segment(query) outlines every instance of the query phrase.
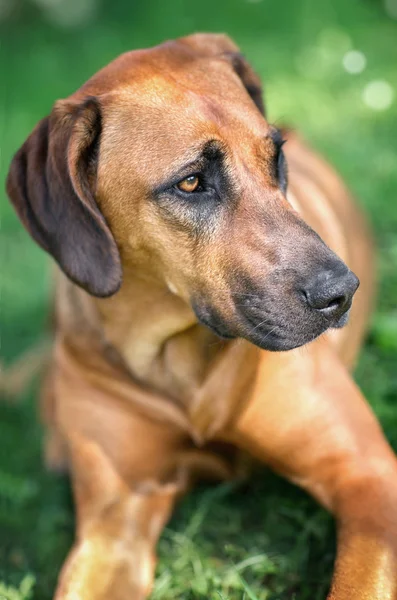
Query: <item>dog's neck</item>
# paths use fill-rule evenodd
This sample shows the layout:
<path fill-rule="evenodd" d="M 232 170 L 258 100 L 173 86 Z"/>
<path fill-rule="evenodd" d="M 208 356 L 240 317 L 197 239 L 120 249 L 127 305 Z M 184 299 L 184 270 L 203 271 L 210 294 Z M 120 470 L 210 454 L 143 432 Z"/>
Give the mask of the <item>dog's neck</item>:
<path fill-rule="evenodd" d="M 81 368 L 87 360 L 88 373 L 98 363 L 92 355 L 96 350 L 100 355 L 102 368 L 104 359 L 115 365 L 126 367 L 135 381 L 173 400 L 174 407 L 179 406 L 179 418 L 188 419 L 190 433 L 198 439 L 204 439 L 208 432 L 220 427 L 229 417 L 236 403 L 243 397 L 247 397 L 247 391 L 252 384 L 257 363 L 258 348 L 242 340 L 225 342 L 199 323 L 190 307 L 166 287 L 152 284 L 147 281 L 130 279 L 115 296 L 107 299 L 96 299 L 86 293 L 60 274 L 57 289 L 57 322 L 58 338 L 77 359 Z"/>
<path fill-rule="evenodd" d="M 167 286 L 138 276 L 128 278 L 120 290 L 114 297 L 95 301 L 105 339 L 115 348 L 134 377 L 160 390 L 182 399 L 201 385 L 212 360 L 226 344 L 205 327 L 199 324 L 195 315 L 190 306 L 179 297 L 170 291 Z"/>

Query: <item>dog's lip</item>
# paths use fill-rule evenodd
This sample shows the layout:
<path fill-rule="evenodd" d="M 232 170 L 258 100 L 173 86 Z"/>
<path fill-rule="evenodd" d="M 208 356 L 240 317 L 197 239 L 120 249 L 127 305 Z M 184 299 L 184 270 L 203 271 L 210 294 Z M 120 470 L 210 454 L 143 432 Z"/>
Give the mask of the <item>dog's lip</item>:
<path fill-rule="evenodd" d="M 280 337 L 287 337 L 287 335 L 280 335 L 282 328 L 276 321 L 270 319 L 268 314 L 260 310 L 259 306 L 247 306 L 245 310 L 238 310 L 239 316 L 243 321 L 245 325 L 247 323 L 257 331 L 265 333 L 271 330 Z M 326 315 L 318 315 L 320 327 L 325 331 L 330 328 L 338 329 L 344 327 L 348 322 L 351 310 L 351 302 L 346 305 L 345 311 L 339 316 L 337 320 L 331 319 Z"/>
<path fill-rule="evenodd" d="M 298 332 L 291 327 L 290 331 L 284 328 L 274 320 L 270 320 L 269 316 L 262 312 L 256 307 L 250 310 L 238 310 L 238 325 L 229 323 L 218 315 L 218 319 L 214 318 L 213 311 L 208 304 L 192 305 L 199 322 L 211 330 L 221 339 L 229 340 L 241 337 L 261 348 L 270 351 L 288 351 L 306 345 L 330 329 L 338 329 L 344 327 L 348 321 L 350 310 L 346 311 L 336 322 L 332 323 L 326 319 L 319 320 L 316 327 L 307 326 L 309 330 Z"/>
<path fill-rule="evenodd" d="M 242 335 L 246 340 L 264 350 L 273 352 L 288 351 L 301 347 L 309 343 L 321 335 L 324 331 L 313 332 L 304 339 L 282 334 L 270 328 L 254 326 L 250 325 L 250 328 L 245 331 Z"/>
<path fill-rule="evenodd" d="M 336 329 L 340 329 L 344 327 L 348 323 L 351 311 L 349 306 L 349 308 L 339 319 L 336 323 L 330 326 L 331 328 Z"/>
<path fill-rule="evenodd" d="M 288 351 L 305 345 L 311 342 L 320 336 L 330 328 L 330 324 L 324 320 L 317 327 L 310 330 L 299 333 L 293 330 L 287 331 L 275 322 L 264 321 L 264 314 L 260 315 L 257 311 L 253 312 L 249 311 L 239 311 L 240 322 L 244 329 L 240 336 L 263 349 L 270 351 Z M 338 322 L 337 327 L 342 327 L 343 323 Z M 261 324 L 261 317 L 263 322 Z"/>
<path fill-rule="evenodd" d="M 260 334 L 269 335 L 280 337 L 277 331 L 279 328 L 276 324 L 272 324 L 267 321 L 263 318 L 257 318 L 248 311 L 242 311 L 238 314 L 243 323 L 244 328 L 248 324 L 251 329 L 251 332 Z"/>
<path fill-rule="evenodd" d="M 243 337 L 252 343 L 265 350 L 272 351 L 290 350 L 297 347 L 302 344 L 293 340 L 292 338 L 281 331 L 281 327 L 275 323 L 265 319 L 265 315 L 247 310 L 248 311 L 239 311 L 239 319 L 242 326 L 241 337 Z"/>

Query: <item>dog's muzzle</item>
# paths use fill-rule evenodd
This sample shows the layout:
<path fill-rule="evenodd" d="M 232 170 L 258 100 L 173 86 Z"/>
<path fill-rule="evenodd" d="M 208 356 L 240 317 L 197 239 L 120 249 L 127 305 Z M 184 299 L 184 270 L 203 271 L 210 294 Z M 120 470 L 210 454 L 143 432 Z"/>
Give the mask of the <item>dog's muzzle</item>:
<path fill-rule="evenodd" d="M 229 316 L 221 309 L 216 308 L 215 302 L 208 302 L 204 298 L 194 303 L 193 307 L 200 322 L 211 329 L 220 337 L 227 339 L 241 337 L 266 350 L 275 351 L 285 351 L 307 344 L 329 329 L 343 327 L 347 322 L 353 297 L 359 285 L 359 281 L 355 274 L 349 270 L 342 261 L 336 259 L 323 266 L 319 265 L 316 269 L 311 268 L 309 275 L 303 276 L 293 269 L 277 269 L 266 278 L 262 286 L 248 279 L 241 278 L 237 291 L 232 295 L 234 308 L 233 314 Z"/>

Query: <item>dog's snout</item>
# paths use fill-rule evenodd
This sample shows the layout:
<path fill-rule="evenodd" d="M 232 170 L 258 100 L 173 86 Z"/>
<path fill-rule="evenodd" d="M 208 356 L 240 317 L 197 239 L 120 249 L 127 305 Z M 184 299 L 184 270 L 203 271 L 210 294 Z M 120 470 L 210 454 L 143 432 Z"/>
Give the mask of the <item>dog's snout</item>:
<path fill-rule="evenodd" d="M 350 308 L 354 294 L 359 286 L 359 281 L 356 275 L 341 263 L 336 268 L 323 270 L 320 271 L 310 277 L 300 289 L 306 303 L 313 309 L 319 312 L 325 317 L 329 319 L 334 319 L 338 318 Z"/>

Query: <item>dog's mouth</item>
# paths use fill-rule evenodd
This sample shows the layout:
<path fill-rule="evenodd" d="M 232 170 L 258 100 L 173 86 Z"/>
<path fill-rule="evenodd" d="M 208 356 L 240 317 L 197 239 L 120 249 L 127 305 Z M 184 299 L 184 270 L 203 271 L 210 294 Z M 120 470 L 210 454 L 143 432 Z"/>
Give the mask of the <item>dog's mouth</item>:
<path fill-rule="evenodd" d="M 261 348 L 270 351 L 287 351 L 307 344 L 314 340 L 329 329 L 338 329 L 343 327 L 348 323 L 350 310 L 346 311 L 338 320 L 333 323 L 325 322 L 315 325 L 308 320 L 307 327 L 303 322 L 297 330 L 287 328 L 284 324 L 270 323 L 265 321 L 265 319 L 255 319 L 250 315 L 240 313 L 239 324 L 229 323 L 221 319 L 216 311 L 207 308 L 195 311 L 199 321 L 214 332 L 217 336 L 223 339 L 232 339 L 241 337 Z"/>
<path fill-rule="evenodd" d="M 348 323 L 350 312 L 351 302 L 347 302 L 345 306 L 340 308 L 336 313 L 330 314 L 313 311 L 304 306 L 292 307 L 290 311 L 286 310 L 281 301 L 278 307 L 276 303 L 249 297 L 245 303 L 238 302 L 232 317 L 225 317 L 210 304 L 202 301 L 193 304 L 193 308 L 200 323 L 212 330 L 219 338 L 226 339 L 243 338 L 262 349 L 270 351 L 288 351 L 310 343 L 328 330 L 342 328 Z"/>
<path fill-rule="evenodd" d="M 350 308 L 348 308 L 344 314 L 335 319 L 327 319 L 323 317 L 319 317 L 313 318 L 312 314 L 302 315 L 300 319 L 272 319 L 270 315 L 266 316 L 258 314 L 240 313 L 240 317 L 243 324 L 244 331 L 239 335 L 263 349 L 271 351 L 286 351 L 294 349 L 307 344 L 314 340 L 330 329 L 341 328 L 345 326 L 349 319 Z"/>
<path fill-rule="evenodd" d="M 344 263 L 332 255 L 328 260 L 313 267 L 304 274 L 297 268 L 276 268 L 263 280 L 241 276 L 235 279 L 221 299 L 218 293 L 211 302 L 210 297 L 202 296 L 192 304 L 199 321 L 223 338 L 243 338 L 263 349 L 273 351 L 287 351 L 304 345 L 312 341 L 330 329 L 341 328 L 347 324 L 352 301 L 359 284 L 359 280 Z"/>

